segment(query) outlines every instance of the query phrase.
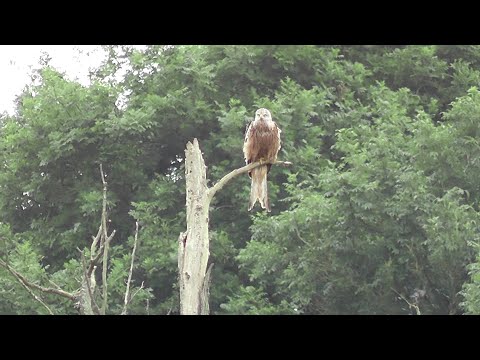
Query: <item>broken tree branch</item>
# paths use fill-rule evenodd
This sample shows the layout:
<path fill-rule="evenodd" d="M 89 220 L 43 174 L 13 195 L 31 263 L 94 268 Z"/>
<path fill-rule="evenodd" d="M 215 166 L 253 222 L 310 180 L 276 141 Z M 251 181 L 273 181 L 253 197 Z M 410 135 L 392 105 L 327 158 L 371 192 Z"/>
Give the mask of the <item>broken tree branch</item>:
<path fill-rule="evenodd" d="M 52 288 L 46 288 L 36 284 L 30 281 L 25 277 L 9 265 L 2 260 L 0 260 L 0 265 L 6 269 L 16 278 L 23 284 L 29 287 L 34 288 L 41 291 L 45 293 L 55 294 L 69 299 L 73 301 L 77 299 L 74 294 L 58 289 Z"/>
<path fill-rule="evenodd" d="M 97 244 L 100 239 L 102 232 L 102 223 L 99 227 L 99 229 L 97 234 L 94 238 L 92 235 L 93 241 L 91 247 L 91 261 L 93 261 L 95 256 L 96 248 Z M 98 258 L 97 259 L 98 261 Z"/>
<path fill-rule="evenodd" d="M 144 282 L 143 280 L 140 286 L 131 296 L 129 300 L 130 303 L 132 299 L 143 289 L 144 289 Z"/>
<path fill-rule="evenodd" d="M 393 291 L 403 300 L 408 304 L 410 309 L 413 308 L 415 309 L 417 315 L 421 315 L 420 309 L 419 309 L 418 305 L 410 303 L 403 295 L 398 292 L 393 288 L 390 289 Z"/>
<path fill-rule="evenodd" d="M 294 230 L 298 238 L 299 239 L 306 245 L 311 248 L 313 246 L 305 240 L 304 239 L 300 234 L 300 233 L 297 226 L 294 226 Z"/>
<path fill-rule="evenodd" d="M 128 276 L 127 285 L 124 302 L 124 307 L 122 312 L 121 315 L 127 315 L 127 306 L 131 299 L 129 297 L 130 285 L 132 277 L 134 262 L 135 254 L 137 246 L 138 238 L 138 231 L 139 225 L 137 220 L 135 224 L 136 226 L 135 231 L 134 244 L 132 252 L 132 256 L 129 274 Z M 140 287 L 143 287 L 143 283 L 142 281 L 142 286 Z M 133 298 L 134 294 L 132 297 Z"/>
<path fill-rule="evenodd" d="M 94 298 L 93 294 L 94 284 L 92 288 L 92 280 L 95 281 L 94 276 L 94 271 L 91 276 L 87 274 L 87 269 L 85 257 L 83 252 L 81 252 L 82 265 L 84 272 L 84 277 L 82 285 L 83 294 L 80 298 L 80 303 L 81 313 L 85 315 L 95 315 L 93 314 L 100 315 L 100 310 Z M 97 267 L 93 267 L 94 270 Z"/>
<path fill-rule="evenodd" d="M 106 210 L 107 200 L 106 196 L 107 190 L 107 183 L 106 183 L 102 164 L 100 164 L 100 169 L 103 186 L 103 197 L 102 206 L 101 225 L 102 229 L 101 244 L 104 248 L 103 254 L 102 269 L 102 281 L 103 297 L 103 301 L 101 309 L 101 313 L 105 316 L 107 305 L 107 274 L 108 252 L 108 244 L 107 240 L 108 236 L 107 234 L 106 215 Z"/>
<path fill-rule="evenodd" d="M 109 237 L 108 235 L 107 222 L 107 183 L 105 180 L 105 176 L 102 164 L 100 164 L 100 170 L 103 187 L 102 213 L 101 218 L 101 232 L 99 229 L 100 235 L 100 248 L 103 248 L 102 273 L 102 286 L 103 300 L 101 308 L 101 314 L 105 315 L 107 308 L 107 294 L 108 296 L 107 287 L 108 254 L 109 246 L 111 240 L 115 234 L 116 230 L 113 230 Z M 95 244 L 96 237 L 94 241 Z"/>
<path fill-rule="evenodd" d="M 101 247 L 98 254 L 97 253 L 96 257 L 90 260 L 89 269 L 88 267 L 87 275 L 89 278 L 92 274 L 92 273 L 98 264 L 98 261 L 103 254 L 103 247 Z"/>
<path fill-rule="evenodd" d="M 52 311 L 42 300 L 42 299 L 33 292 L 30 286 L 30 284 L 34 284 L 29 282 L 23 277 L 23 276 L 14 270 L 7 264 L 0 260 L 0 265 L 4 266 L 20 283 L 34 299 L 47 309 L 50 315 L 54 315 Z"/>
<path fill-rule="evenodd" d="M 27 284 L 22 281 L 22 279 L 18 278 L 21 284 L 34 299 L 46 308 L 49 313 L 49 315 L 54 315 L 54 314 L 50 308 L 46 305 L 40 297 L 35 294 Z"/>

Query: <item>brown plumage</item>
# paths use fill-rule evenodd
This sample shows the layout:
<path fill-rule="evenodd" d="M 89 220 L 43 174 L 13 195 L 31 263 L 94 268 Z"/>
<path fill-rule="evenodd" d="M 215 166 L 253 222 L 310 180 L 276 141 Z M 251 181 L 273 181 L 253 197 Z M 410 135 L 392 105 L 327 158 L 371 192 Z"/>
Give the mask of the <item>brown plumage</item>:
<path fill-rule="evenodd" d="M 253 169 L 248 173 L 251 178 L 251 189 L 250 200 L 248 210 L 250 211 L 258 200 L 262 208 L 271 211 L 268 195 L 267 182 L 267 175 L 270 170 L 271 166 L 277 159 L 277 154 L 281 147 L 280 135 L 281 131 L 273 120 L 268 109 L 261 108 L 255 112 L 255 119 L 248 127 L 245 134 L 245 140 L 243 149 L 245 160 L 247 164 L 254 162 L 260 161 L 266 164 Z"/>

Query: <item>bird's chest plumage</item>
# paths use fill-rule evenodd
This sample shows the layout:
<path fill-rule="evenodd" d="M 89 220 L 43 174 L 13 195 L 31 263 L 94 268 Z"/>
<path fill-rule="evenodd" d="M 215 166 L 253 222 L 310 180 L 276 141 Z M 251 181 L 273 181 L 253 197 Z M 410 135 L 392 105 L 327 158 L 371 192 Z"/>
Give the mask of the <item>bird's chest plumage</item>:
<path fill-rule="evenodd" d="M 251 135 L 253 139 L 252 143 L 254 148 L 253 151 L 257 157 L 262 157 L 266 156 L 269 151 L 271 151 L 272 143 L 276 135 L 275 130 L 275 124 L 272 122 L 258 121 L 252 129 L 252 133 Z"/>

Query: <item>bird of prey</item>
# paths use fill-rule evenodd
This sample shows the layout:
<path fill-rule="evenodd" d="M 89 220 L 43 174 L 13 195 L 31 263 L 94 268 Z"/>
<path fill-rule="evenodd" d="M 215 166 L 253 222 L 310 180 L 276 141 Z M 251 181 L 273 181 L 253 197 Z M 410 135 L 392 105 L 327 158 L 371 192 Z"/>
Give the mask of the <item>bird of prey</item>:
<path fill-rule="evenodd" d="M 272 164 L 276 162 L 278 152 L 281 147 L 280 130 L 277 125 L 272 119 L 270 111 L 264 108 L 259 108 L 255 114 L 255 118 L 249 125 L 246 130 L 243 150 L 246 163 L 248 164 L 259 161 L 263 164 L 253 169 L 248 173 L 251 180 L 251 190 L 248 211 L 250 211 L 258 200 L 262 208 L 270 212 L 271 208 L 269 203 L 267 187 L 267 174 L 270 170 Z"/>

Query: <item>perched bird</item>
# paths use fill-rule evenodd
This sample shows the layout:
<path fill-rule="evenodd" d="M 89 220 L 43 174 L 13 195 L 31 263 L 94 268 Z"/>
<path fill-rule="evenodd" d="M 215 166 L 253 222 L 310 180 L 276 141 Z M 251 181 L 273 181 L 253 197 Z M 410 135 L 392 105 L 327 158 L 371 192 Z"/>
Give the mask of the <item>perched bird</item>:
<path fill-rule="evenodd" d="M 270 111 L 264 108 L 256 110 L 254 122 L 253 120 L 249 125 L 246 130 L 243 150 L 246 163 L 248 164 L 259 161 L 263 164 L 253 169 L 248 173 L 251 179 L 251 192 L 248 210 L 250 211 L 258 200 L 262 208 L 270 212 L 271 210 L 268 197 L 267 182 L 267 174 L 270 170 L 272 164 L 276 162 L 278 152 L 281 147 L 280 130 L 277 125 L 272 119 Z"/>

